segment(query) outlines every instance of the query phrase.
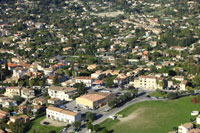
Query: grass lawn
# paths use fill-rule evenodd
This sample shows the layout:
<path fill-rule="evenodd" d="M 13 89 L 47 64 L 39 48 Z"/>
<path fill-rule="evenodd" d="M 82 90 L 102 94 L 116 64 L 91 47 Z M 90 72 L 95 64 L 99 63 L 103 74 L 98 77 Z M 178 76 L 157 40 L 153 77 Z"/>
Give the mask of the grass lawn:
<path fill-rule="evenodd" d="M 38 132 L 36 133 L 49 133 L 51 131 L 56 131 L 58 133 L 64 128 L 62 127 L 57 127 L 49 126 L 41 125 L 40 122 L 41 120 L 45 119 L 46 116 L 41 116 L 43 117 L 38 118 L 30 123 L 30 125 L 32 125 L 31 129 L 27 132 L 30 133 L 34 133 L 34 130 Z"/>
<path fill-rule="evenodd" d="M 163 98 L 168 95 L 166 94 L 163 95 L 161 94 L 156 91 L 154 93 L 153 91 L 150 95 L 150 96 L 155 97 Z"/>
<path fill-rule="evenodd" d="M 119 133 L 128 133 L 132 132 L 139 133 L 166 133 L 173 130 L 173 127 L 178 126 L 183 123 L 190 122 L 190 118 L 194 118 L 196 117 L 191 117 L 190 113 L 194 110 L 200 110 L 200 104 L 192 104 L 191 99 L 193 98 L 191 97 L 186 97 L 171 101 L 148 101 L 140 103 L 138 103 L 128 107 L 117 114 L 122 114 L 124 117 L 119 120 L 114 120 L 108 119 L 101 123 L 100 125 L 101 127 L 105 127 L 110 130 L 114 130 L 114 132 Z"/>

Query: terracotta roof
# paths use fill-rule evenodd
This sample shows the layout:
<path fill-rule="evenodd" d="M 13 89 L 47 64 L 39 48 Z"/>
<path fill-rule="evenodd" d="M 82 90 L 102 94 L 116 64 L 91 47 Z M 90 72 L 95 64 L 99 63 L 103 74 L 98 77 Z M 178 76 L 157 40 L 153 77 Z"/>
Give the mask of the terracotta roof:
<path fill-rule="evenodd" d="M 2 119 L 6 116 L 5 115 L 1 115 L 0 113 L 0 119 Z"/>
<path fill-rule="evenodd" d="M 99 84 L 103 83 L 103 80 L 97 80 L 92 83 L 94 84 Z"/>
<path fill-rule="evenodd" d="M 53 79 L 54 77 L 54 75 L 50 75 L 48 78 L 49 79 Z"/>
<path fill-rule="evenodd" d="M 188 129 L 189 128 L 193 127 L 193 124 L 191 123 L 186 123 L 182 125 L 184 127 Z"/>
<path fill-rule="evenodd" d="M 7 63 L 8 65 L 8 67 L 17 67 L 19 65 L 11 63 Z"/>
<path fill-rule="evenodd" d="M 63 114 L 71 115 L 72 116 L 76 116 L 78 113 L 67 110 L 66 110 L 59 108 L 51 106 L 50 106 L 46 109 L 50 110 L 62 113 Z"/>
<path fill-rule="evenodd" d="M 25 67 L 30 67 L 30 64 L 20 63 L 20 66 Z"/>
<path fill-rule="evenodd" d="M 0 110 L 0 115 L 4 115 L 4 116 L 9 112 L 6 112 L 2 110 Z"/>
<path fill-rule="evenodd" d="M 189 131 L 187 132 L 189 133 L 200 133 L 200 129 L 193 129 Z"/>

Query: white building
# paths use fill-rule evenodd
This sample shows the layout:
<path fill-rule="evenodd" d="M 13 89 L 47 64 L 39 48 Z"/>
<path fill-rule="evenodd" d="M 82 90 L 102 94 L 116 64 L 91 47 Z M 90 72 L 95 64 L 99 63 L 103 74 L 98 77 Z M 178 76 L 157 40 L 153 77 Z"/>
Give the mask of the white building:
<path fill-rule="evenodd" d="M 196 123 L 199 124 L 200 124 L 200 114 L 196 119 Z"/>
<path fill-rule="evenodd" d="M 75 83 L 82 83 L 86 85 L 87 87 L 91 87 L 94 80 L 95 79 L 93 79 L 90 77 L 76 77 L 75 79 Z"/>
<path fill-rule="evenodd" d="M 15 77 L 20 78 L 27 74 L 27 70 L 20 67 L 13 69 L 13 73 L 12 77 Z"/>
<path fill-rule="evenodd" d="M 180 125 L 178 128 L 178 133 L 189 133 L 187 132 L 193 129 L 193 124 L 191 123 L 187 123 Z"/>
<path fill-rule="evenodd" d="M 51 98 L 57 98 L 61 100 L 70 101 L 71 101 L 74 94 L 76 93 L 77 89 L 75 88 L 62 87 L 58 86 L 52 86 L 48 89 L 48 93 Z"/>
<path fill-rule="evenodd" d="M 96 71 L 96 72 L 91 74 L 91 78 L 97 79 L 101 78 L 103 74 L 102 71 Z"/>
<path fill-rule="evenodd" d="M 184 91 L 188 88 L 186 88 L 187 80 L 183 80 L 180 84 L 180 90 Z"/>
<path fill-rule="evenodd" d="M 46 117 L 54 120 L 65 122 L 73 123 L 73 122 L 81 120 L 81 114 L 79 113 L 74 112 L 67 110 L 66 110 L 59 108 L 51 106 L 49 106 L 46 110 Z"/>

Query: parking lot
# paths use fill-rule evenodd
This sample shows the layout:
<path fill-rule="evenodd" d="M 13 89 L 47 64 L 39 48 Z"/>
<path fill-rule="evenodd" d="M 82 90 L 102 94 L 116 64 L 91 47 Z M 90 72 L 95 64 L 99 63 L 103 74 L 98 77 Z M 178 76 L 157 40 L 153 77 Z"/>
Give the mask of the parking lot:
<path fill-rule="evenodd" d="M 42 125 L 51 126 L 60 127 L 65 126 L 69 123 L 57 121 L 49 119 L 50 118 L 45 118 L 44 120 L 40 121 L 41 126 Z"/>

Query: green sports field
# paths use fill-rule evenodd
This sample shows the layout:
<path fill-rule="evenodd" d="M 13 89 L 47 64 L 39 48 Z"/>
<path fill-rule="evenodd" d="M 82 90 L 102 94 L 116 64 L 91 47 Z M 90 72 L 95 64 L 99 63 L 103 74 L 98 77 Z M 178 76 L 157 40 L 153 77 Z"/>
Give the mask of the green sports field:
<path fill-rule="evenodd" d="M 173 131 L 173 127 L 180 125 L 182 123 L 190 122 L 191 117 L 192 118 L 196 118 L 190 115 L 191 111 L 196 110 L 200 111 L 200 104 L 192 104 L 191 99 L 193 98 L 191 97 L 186 97 L 171 101 L 149 101 L 135 104 L 129 107 L 118 113 L 119 114 L 121 114 L 125 117 L 118 119 L 120 120 L 114 120 L 108 119 L 101 123 L 101 127 L 105 127 L 110 130 L 112 130 L 117 133 L 166 133 L 170 131 Z"/>

